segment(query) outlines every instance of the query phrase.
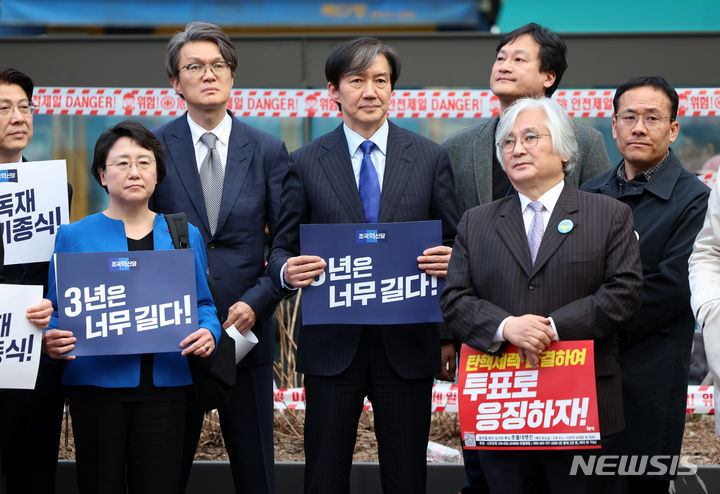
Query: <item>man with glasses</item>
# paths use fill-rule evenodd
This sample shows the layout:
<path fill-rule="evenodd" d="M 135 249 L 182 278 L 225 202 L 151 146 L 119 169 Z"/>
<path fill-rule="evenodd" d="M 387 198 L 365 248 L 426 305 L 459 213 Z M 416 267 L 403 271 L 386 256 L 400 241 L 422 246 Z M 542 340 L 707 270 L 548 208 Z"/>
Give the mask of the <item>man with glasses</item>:
<path fill-rule="evenodd" d="M 284 143 L 275 137 L 242 123 L 226 110 L 238 64 L 238 53 L 228 36 L 216 25 L 194 21 L 170 40 L 166 49 L 166 69 L 173 88 L 187 103 L 188 113 L 154 131 L 165 148 L 167 177 L 156 189 L 150 204 L 151 209 L 161 213 L 184 212 L 191 223 L 199 228 L 206 244 L 209 268 L 215 282 L 224 330 L 233 325 L 241 333 L 253 332 L 260 341 L 237 367 L 237 379 L 229 400 L 219 411 L 223 436 L 230 460 L 236 492 L 275 493 L 273 438 L 273 381 L 274 336 L 271 316 L 281 297 L 265 268 L 264 242 L 266 223 L 273 241 L 279 211 L 282 180 L 290 162 Z M 183 493 L 204 416 L 202 411 L 190 409 L 188 413 L 186 437 L 184 479 L 180 484 Z"/>
<path fill-rule="evenodd" d="M 670 148 L 678 136 L 679 124 L 676 120 L 679 100 L 677 92 L 661 76 L 641 76 L 629 80 L 618 87 L 613 100 L 615 114 L 612 123 L 612 133 L 623 159 L 618 166 L 582 186 L 582 190 L 604 194 L 628 204 L 633 210 L 636 236 L 639 240 L 643 272 L 642 305 L 634 320 L 622 328 L 619 334 L 625 422 L 625 452 L 629 454 L 679 456 L 683 437 L 690 355 L 695 323 L 691 308 L 688 278 L 688 260 L 696 236 L 702 226 L 710 190 L 685 168 Z M 667 493 L 672 475 L 662 476 L 629 476 L 629 492 Z M 656 460 L 669 467 L 673 460 L 667 456 Z"/>
<path fill-rule="evenodd" d="M 540 353 L 555 341 L 593 340 L 598 417 L 603 454 L 616 454 L 623 423 L 617 332 L 636 313 L 640 304 L 641 272 L 639 249 L 633 233 L 630 208 L 608 197 L 580 192 L 563 180 L 574 169 L 577 150 L 572 121 L 560 105 L 548 99 L 522 98 L 511 106 L 499 124 L 496 139 L 498 157 L 517 194 L 468 210 L 461 219 L 440 302 L 446 323 L 463 342 L 486 353 L 502 352 L 506 341 L 520 348 L 520 358 L 537 367 Z M 571 475 L 574 456 L 585 451 L 559 450 L 552 451 L 512 449 L 475 451 L 492 493 L 622 493 L 621 477 Z"/>
<path fill-rule="evenodd" d="M 455 190 L 460 214 L 472 208 L 516 193 L 507 176 L 503 171 L 495 152 L 495 134 L 503 112 L 517 100 L 523 97 L 551 97 L 559 85 L 567 66 L 566 56 L 567 48 L 563 40 L 554 32 L 535 23 L 529 23 L 504 35 L 498 43 L 489 81 L 490 88 L 500 104 L 500 115 L 458 132 L 449 137 L 443 145 L 448 150 L 455 176 Z M 566 182 L 576 188 L 581 184 L 609 169 L 610 163 L 603 138 L 600 132 L 573 119 L 572 123 L 578 147 L 577 166 L 564 177 Z M 463 494 L 476 494 L 488 492 L 477 458 L 475 450 L 464 450 L 467 484 L 462 490 Z M 443 366 L 441 378 L 454 380 L 456 351 L 449 334 L 440 334 L 443 339 Z"/>
<path fill-rule="evenodd" d="M 43 358 L 39 365 L 38 376 L 34 390 L 0 390 L 0 456 L 2 464 L 2 473 L 8 494 L 19 493 L 53 493 L 55 489 L 55 478 L 64 400 L 60 386 L 64 363 Z M 12 68 L 0 68 L 0 164 L 27 161 L 23 154 L 33 136 L 33 114 L 35 107 L 32 101 L 34 82 L 25 74 Z M 43 293 L 47 293 L 49 261 L 5 266 L 0 265 L 0 281 L 9 284 L 43 285 Z M 72 189 L 68 183 L 68 198 L 72 198 Z M 0 477 L 0 490 L 4 481 Z"/>

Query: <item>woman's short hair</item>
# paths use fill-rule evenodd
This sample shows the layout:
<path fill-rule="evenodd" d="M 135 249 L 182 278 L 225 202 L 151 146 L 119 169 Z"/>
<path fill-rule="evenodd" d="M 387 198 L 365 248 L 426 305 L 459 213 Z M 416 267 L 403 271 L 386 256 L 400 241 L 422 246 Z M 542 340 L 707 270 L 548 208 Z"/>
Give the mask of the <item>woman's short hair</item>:
<path fill-rule="evenodd" d="M 149 150 L 153 153 L 156 164 L 157 184 L 161 183 L 166 174 L 166 169 L 163 157 L 162 145 L 154 134 L 137 121 L 131 120 L 126 120 L 119 123 L 112 128 L 103 132 L 96 141 L 91 172 L 96 181 L 107 191 L 107 187 L 103 186 L 100 176 L 100 170 L 105 170 L 107 158 L 110 150 L 113 146 L 120 138 L 125 137 L 130 139 L 142 148 Z"/>
<path fill-rule="evenodd" d="M 499 162 L 505 171 L 502 149 L 497 145 L 505 141 L 512 129 L 519 114 L 523 111 L 534 108 L 541 108 L 547 116 L 546 123 L 552 138 L 553 152 L 568 160 L 564 163 L 563 170 L 566 176 L 576 167 L 577 149 L 577 144 L 574 127 L 571 119 L 561 105 L 546 97 L 541 98 L 521 98 L 509 107 L 502 115 L 495 133 L 496 151 Z"/>

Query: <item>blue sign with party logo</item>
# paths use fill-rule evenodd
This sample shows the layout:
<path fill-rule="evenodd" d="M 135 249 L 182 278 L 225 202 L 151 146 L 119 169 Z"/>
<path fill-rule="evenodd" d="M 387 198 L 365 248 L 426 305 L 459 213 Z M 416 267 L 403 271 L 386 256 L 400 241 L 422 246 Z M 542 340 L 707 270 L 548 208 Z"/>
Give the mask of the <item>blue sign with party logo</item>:
<path fill-rule="evenodd" d="M 180 352 L 179 342 L 197 329 L 197 308 L 194 254 L 192 249 L 116 252 L 56 253 L 55 258 L 59 328 L 72 331 L 77 340 L 75 348 L 69 355 L 115 355 L 172 352 Z"/>
<path fill-rule="evenodd" d="M 443 287 L 443 280 L 427 274 L 418 268 L 417 258 L 428 248 L 442 245 L 442 230 L 440 220 L 431 221 L 375 224 L 309 224 L 300 226 L 301 254 L 321 256 L 327 263 L 324 273 L 302 292 L 303 324 L 399 324 L 443 321 L 438 299 Z"/>

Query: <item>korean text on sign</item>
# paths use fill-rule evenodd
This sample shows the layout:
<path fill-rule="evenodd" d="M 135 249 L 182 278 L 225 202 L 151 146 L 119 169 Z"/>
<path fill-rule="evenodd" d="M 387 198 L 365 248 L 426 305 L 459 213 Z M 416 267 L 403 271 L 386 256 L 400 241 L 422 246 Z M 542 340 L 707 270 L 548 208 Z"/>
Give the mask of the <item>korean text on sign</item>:
<path fill-rule="evenodd" d="M 181 250 L 102 253 L 56 253 L 59 328 L 73 331 L 77 341 L 73 355 L 104 355 L 173 352 L 180 352 L 179 343 L 183 338 L 197 329 L 195 269 L 192 249 Z"/>
<path fill-rule="evenodd" d="M 68 221 L 69 215 L 65 160 L 0 164 L 0 229 L 5 247 L 5 265 L 49 261 L 53 251 L 55 235 L 59 225 Z"/>
<path fill-rule="evenodd" d="M 42 286 L 0 284 L 0 389 L 34 389 L 40 360 L 41 332 L 26 319 L 26 308 L 36 305 L 42 300 Z"/>
<path fill-rule="evenodd" d="M 533 369 L 521 361 L 516 347 L 510 345 L 501 356 L 490 356 L 464 345 L 461 354 L 459 381 L 459 408 L 462 435 L 465 447 L 476 449 L 530 448 L 537 449 L 597 448 L 600 437 L 597 409 L 592 341 L 554 342 L 541 356 L 538 368 Z"/>
<path fill-rule="evenodd" d="M 327 263 L 326 269 L 303 293 L 303 319 L 305 324 L 398 324 L 443 321 L 437 300 L 442 289 L 442 281 L 418 269 L 417 258 L 425 249 L 441 244 L 441 221 L 418 222 L 375 224 L 343 224 L 301 225 L 301 253 L 323 257 Z"/>

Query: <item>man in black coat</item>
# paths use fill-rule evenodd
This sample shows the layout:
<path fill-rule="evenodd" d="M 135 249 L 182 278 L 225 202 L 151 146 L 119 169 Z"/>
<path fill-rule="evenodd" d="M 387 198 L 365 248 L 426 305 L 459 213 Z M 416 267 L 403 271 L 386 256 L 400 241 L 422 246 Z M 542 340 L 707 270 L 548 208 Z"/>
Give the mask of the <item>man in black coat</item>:
<path fill-rule="evenodd" d="M 625 450 L 628 454 L 670 455 L 660 461 L 668 466 L 673 462 L 670 456 L 679 455 L 683 437 L 690 354 L 695 323 L 691 308 L 688 278 L 688 260 L 696 236 L 702 226 L 710 189 L 684 168 L 669 146 L 678 137 L 679 125 L 676 119 L 679 99 L 675 90 L 660 76 L 634 78 L 619 86 L 614 97 L 613 137 L 624 160 L 609 172 L 583 185 L 580 189 L 604 194 L 618 199 L 632 207 L 643 267 L 643 288 L 641 309 L 633 321 L 623 327 L 619 334 L 626 427 Z M 667 492 L 672 474 L 661 476 L 630 476 L 629 492 Z"/>

